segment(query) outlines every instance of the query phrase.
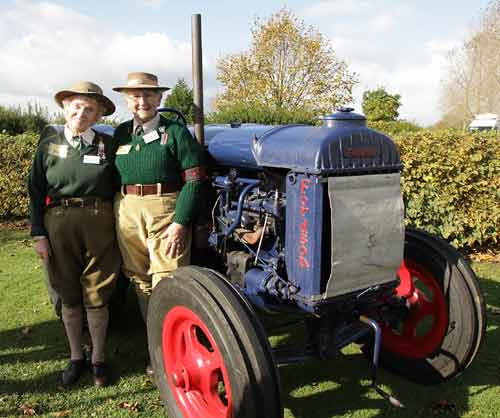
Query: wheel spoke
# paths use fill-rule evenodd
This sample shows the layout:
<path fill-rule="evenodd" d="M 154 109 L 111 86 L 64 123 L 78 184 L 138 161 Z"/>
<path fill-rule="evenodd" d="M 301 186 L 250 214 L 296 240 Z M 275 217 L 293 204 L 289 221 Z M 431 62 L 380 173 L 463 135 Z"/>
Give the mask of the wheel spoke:
<path fill-rule="evenodd" d="M 208 407 L 212 412 L 213 416 L 226 416 L 227 412 L 227 406 L 223 403 L 222 398 L 223 394 L 219 393 L 220 385 L 224 385 L 222 374 L 220 369 L 214 369 L 210 372 L 204 373 L 201 380 L 200 384 L 200 388 L 203 394 Z"/>
<path fill-rule="evenodd" d="M 422 318 L 426 316 L 431 315 L 435 316 L 437 312 L 437 308 L 434 303 L 428 301 L 425 295 L 421 293 L 417 303 L 418 315 Z"/>
<path fill-rule="evenodd" d="M 178 361 L 182 361 L 185 357 L 187 351 L 186 334 L 186 330 L 184 329 L 179 329 L 177 334 L 177 338 L 174 338 L 174 358 Z"/>
<path fill-rule="evenodd" d="M 416 337 L 416 330 L 417 326 L 421 319 L 421 317 L 417 314 L 411 314 L 406 320 L 404 323 L 403 328 L 403 336 L 406 338 L 410 338 L 412 339 Z"/>
<path fill-rule="evenodd" d="M 219 352 L 213 352 L 212 353 L 208 353 L 208 354 L 205 358 L 205 363 L 207 367 L 213 371 L 214 370 L 220 370 L 223 366 L 223 360 Z"/>
<path fill-rule="evenodd" d="M 194 324 L 190 324 L 187 328 L 184 333 L 184 337 L 186 342 L 186 356 L 190 358 L 204 358 L 208 352 L 207 348 L 200 343 L 197 336 L 196 331 L 196 327 Z"/>

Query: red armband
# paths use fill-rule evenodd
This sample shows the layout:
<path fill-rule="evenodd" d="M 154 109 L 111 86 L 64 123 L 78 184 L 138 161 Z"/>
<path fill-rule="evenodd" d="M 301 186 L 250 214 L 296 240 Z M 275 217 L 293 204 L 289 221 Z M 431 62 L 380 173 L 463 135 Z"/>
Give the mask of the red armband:
<path fill-rule="evenodd" d="M 190 182 L 199 181 L 203 180 L 207 178 L 206 172 L 204 168 L 200 166 L 198 166 L 182 171 L 181 175 L 183 182 Z"/>

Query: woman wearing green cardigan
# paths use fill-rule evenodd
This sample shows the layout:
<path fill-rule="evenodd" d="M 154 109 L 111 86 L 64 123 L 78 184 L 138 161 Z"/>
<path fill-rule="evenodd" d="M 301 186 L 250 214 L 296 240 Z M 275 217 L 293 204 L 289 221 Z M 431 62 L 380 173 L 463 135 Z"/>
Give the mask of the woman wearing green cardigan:
<path fill-rule="evenodd" d="M 80 378 L 86 367 L 82 347 L 83 307 L 86 311 L 89 331 L 92 342 L 92 370 L 96 387 L 107 383 L 107 370 L 104 361 L 104 347 L 108 322 L 108 302 L 113 291 L 121 260 L 115 236 L 112 200 L 116 188 L 117 180 L 114 158 L 116 147 L 111 137 L 90 129 L 100 117 L 114 113 L 115 106 L 102 92 L 100 87 L 90 82 L 79 82 L 68 89 L 58 92 L 55 96 L 56 101 L 63 110 L 66 122 L 63 133 L 55 131 L 41 138 L 34 159 L 29 179 L 30 213 L 35 250 L 46 266 L 51 286 L 62 299 L 62 316 L 70 348 L 70 361 L 62 375 L 62 383 L 66 386 L 72 385 Z"/>
<path fill-rule="evenodd" d="M 123 94 L 133 118 L 117 127 L 114 137 L 118 146 L 115 163 L 121 179 L 121 191 L 115 197 L 115 212 L 118 242 L 123 256 L 123 272 L 134 282 L 142 315 L 146 321 L 148 303 L 152 288 L 172 270 L 190 263 L 191 226 L 196 210 L 200 205 L 202 181 L 205 175 L 203 168 L 203 150 L 183 124 L 166 118 L 157 112 L 163 93 L 168 87 L 159 86 L 157 76 L 147 73 L 138 72 L 128 74 L 127 84 L 113 89 Z"/>

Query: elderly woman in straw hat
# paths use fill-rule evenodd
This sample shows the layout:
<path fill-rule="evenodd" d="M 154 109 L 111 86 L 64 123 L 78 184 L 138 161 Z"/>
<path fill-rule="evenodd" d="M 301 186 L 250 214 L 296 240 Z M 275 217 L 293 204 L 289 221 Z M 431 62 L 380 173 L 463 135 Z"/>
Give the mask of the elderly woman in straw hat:
<path fill-rule="evenodd" d="M 34 159 L 29 179 L 30 213 L 35 251 L 48 267 L 50 283 L 62 299 L 62 316 L 69 344 L 71 356 L 69 363 L 62 375 L 62 383 L 66 386 L 74 384 L 84 372 L 86 364 L 82 350 L 82 325 L 83 309 L 86 310 L 89 331 L 92 342 L 92 369 L 95 386 L 103 386 L 107 380 L 107 373 L 104 361 L 104 347 L 108 322 L 108 301 L 112 293 L 117 275 L 120 269 L 121 260 L 115 236 L 112 202 L 117 178 L 114 162 L 116 147 L 112 138 L 90 128 L 102 117 L 114 113 L 115 106 L 103 93 L 99 86 L 90 82 L 78 82 L 68 89 L 60 91 L 55 95 L 56 102 L 62 108 L 66 122 L 63 132 L 54 132 L 41 138 Z"/>
<path fill-rule="evenodd" d="M 129 73 L 126 85 L 112 89 L 123 94 L 134 119 L 123 123 L 116 129 L 114 137 L 119 145 L 116 155 L 116 166 L 121 178 L 121 193 L 117 194 L 115 201 L 115 212 L 118 240 L 123 259 L 123 272 L 134 282 L 142 315 L 146 320 L 149 298 L 153 287 L 172 270 L 190 263 L 191 227 L 196 208 L 200 206 L 202 181 L 204 177 L 203 162 L 204 151 L 183 124 L 166 118 L 157 112 L 163 93 L 170 88 L 159 85 L 156 75 L 140 72 Z M 147 374 L 152 374 L 149 366 Z"/>

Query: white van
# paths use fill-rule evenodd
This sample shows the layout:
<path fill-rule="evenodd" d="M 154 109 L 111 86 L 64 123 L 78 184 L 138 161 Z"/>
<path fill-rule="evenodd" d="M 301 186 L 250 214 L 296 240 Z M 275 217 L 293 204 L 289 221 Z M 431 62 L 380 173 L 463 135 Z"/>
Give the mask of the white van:
<path fill-rule="evenodd" d="M 484 130 L 491 130 L 493 129 L 500 130 L 500 119 L 497 114 L 489 113 L 482 114 L 476 115 L 475 119 L 470 123 L 469 128 L 468 126 L 469 131 Z"/>

